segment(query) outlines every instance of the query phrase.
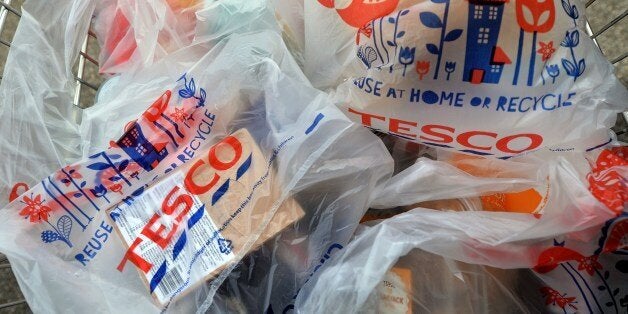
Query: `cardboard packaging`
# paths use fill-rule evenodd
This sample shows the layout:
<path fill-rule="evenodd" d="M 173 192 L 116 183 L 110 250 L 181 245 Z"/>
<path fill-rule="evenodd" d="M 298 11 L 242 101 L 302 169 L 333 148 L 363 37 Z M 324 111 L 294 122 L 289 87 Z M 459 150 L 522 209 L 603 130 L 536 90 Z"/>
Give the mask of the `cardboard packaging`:
<path fill-rule="evenodd" d="M 139 272 L 157 303 L 162 306 L 188 292 L 195 286 L 213 278 L 232 263 L 236 263 L 244 256 L 304 216 L 304 210 L 291 196 L 279 203 L 282 188 L 273 168 L 273 159 L 263 155 L 260 148 L 246 129 L 240 129 L 205 151 L 197 151 L 191 160 L 164 179 L 148 188 L 130 204 L 120 204 L 117 208 L 119 215 L 114 224 L 128 250 L 118 269 L 123 269 L 125 264 L 136 264 Z"/>

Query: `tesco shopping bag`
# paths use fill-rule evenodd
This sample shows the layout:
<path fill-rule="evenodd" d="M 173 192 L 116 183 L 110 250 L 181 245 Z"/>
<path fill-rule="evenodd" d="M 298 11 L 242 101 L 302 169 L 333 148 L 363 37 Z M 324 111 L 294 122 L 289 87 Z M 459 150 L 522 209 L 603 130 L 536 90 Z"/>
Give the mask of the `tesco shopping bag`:
<path fill-rule="evenodd" d="M 38 1 L 27 1 L 22 8 L 22 18 L 16 30 L 4 69 L 0 86 L 0 132 L 4 135 L 0 139 L 0 151 L 4 164 L 0 169 L 0 204 L 4 205 L 24 192 L 46 175 L 66 164 L 74 162 L 80 158 L 80 148 L 82 144 L 78 128 L 81 115 L 80 109 L 73 105 L 75 83 L 72 68 L 79 54 L 80 46 L 89 27 L 89 19 L 96 5 L 89 1 L 75 1 L 63 0 L 55 2 L 55 9 L 51 11 L 49 3 Z"/>
<path fill-rule="evenodd" d="M 375 187 L 387 180 L 392 172 L 392 161 L 384 146 L 374 135 L 348 119 L 330 100 L 329 96 L 310 87 L 275 31 L 228 35 L 208 51 L 191 47 L 178 51 L 137 72 L 122 74 L 120 81 L 133 77 L 135 84 L 125 85 L 111 102 L 126 101 L 126 106 L 144 108 L 143 112 L 130 121 L 120 121 L 104 134 L 119 134 L 100 140 L 109 145 L 44 177 L 0 211 L 0 251 L 7 256 L 31 308 L 36 312 L 86 311 L 109 312 L 206 311 L 225 295 L 219 290 L 232 271 L 239 273 L 240 267 L 254 268 L 251 273 L 267 272 L 269 266 L 278 273 L 240 288 L 241 294 L 260 290 L 266 295 L 245 305 L 253 311 L 289 307 L 300 287 L 318 267 L 322 255 L 346 244 L 371 200 Z M 246 257 L 272 261 L 270 265 L 240 262 Z"/>
<path fill-rule="evenodd" d="M 413 310 L 439 311 L 445 308 L 467 311 L 569 312 L 622 312 L 628 291 L 625 254 L 627 233 L 624 227 L 628 197 L 626 180 L 628 161 L 625 147 L 609 147 L 586 154 L 540 152 L 506 161 L 496 159 L 468 157 L 456 160 L 448 156 L 439 161 L 421 158 L 412 166 L 393 177 L 378 194 L 371 206 L 378 208 L 393 208 L 406 205 L 409 211 L 381 221 L 360 233 L 342 250 L 330 258 L 304 286 L 296 298 L 295 308 L 304 313 L 322 309 L 347 312 L 380 307 L 391 308 L 391 301 L 401 313 L 411 306 Z M 528 196 L 542 190 L 535 208 L 526 203 L 518 204 L 523 211 L 513 207 L 513 195 L 527 190 Z M 489 277 L 481 286 L 474 285 L 450 259 L 474 265 L 473 278 Z M 478 265 L 507 269 L 530 269 L 514 277 L 506 274 L 490 274 L 490 269 Z M 438 272 L 451 281 L 426 280 L 425 272 Z M 417 252 L 434 254 L 440 257 L 416 257 Z M 415 257 L 415 262 L 406 262 L 408 254 Z M 451 302 L 453 297 L 471 301 Z"/>
<path fill-rule="evenodd" d="M 553 151 L 587 151 L 610 142 L 609 128 L 614 125 L 616 114 L 628 108 L 626 88 L 612 75 L 613 68 L 585 32 L 585 6 L 579 0 L 525 1 L 410 0 L 362 1 L 321 1 L 309 1 L 305 8 L 305 72 L 316 87 L 337 89 L 336 102 L 352 119 L 370 128 L 423 144 L 477 155 L 503 158 L 541 149 Z"/>

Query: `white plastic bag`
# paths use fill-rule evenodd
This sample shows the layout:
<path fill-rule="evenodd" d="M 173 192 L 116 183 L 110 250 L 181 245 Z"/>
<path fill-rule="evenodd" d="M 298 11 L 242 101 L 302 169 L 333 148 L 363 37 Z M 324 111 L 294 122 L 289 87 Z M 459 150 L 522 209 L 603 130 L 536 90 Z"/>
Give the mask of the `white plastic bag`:
<path fill-rule="evenodd" d="M 207 2 L 203 0 L 164 0 L 144 1 L 109 0 L 99 2 L 94 17 L 94 30 L 97 36 L 101 50 L 99 58 L 99 68 L 101 73 L 110 74 L 117 74 L 148 66 L 166 55 L 189 45 L 194 38 L 197 19 L 195 14 L 197 10 L 202 9 Z"/>
<path fill-rule="evenodd" d="M 10 194 L 17 196 L 39 181 L 44 176 L 65 164 L 76 161 L 80 156 L 80 138 L 78 129 L 81 113 L 79 109 L 72 105 L 75 85 L 72 68 L 79 53 L 80 46 L 89 26 L 89 19 L 94 9 L 94 3 L 87 1 L 63 1 L 55 2 L 55 10 L 50 10 L 49 3 L 30 1 L 25 3 L 22 9 L 22 18 L 16 31 L 6 63 L 0 88 L 0 132 L 5 135 L 0 139 L 0 151 L 5 164 L 0 169 L 0 205 L 8 204 Z"/>
<path fill-rule="evenodd" d="M 549 186 L 540 211 L 531 214 L 483 211 L 482 207 L 462 206 L 449 202 L 431 202 L 435 209 L 418 208 L 383 221 L 359 234 L 346 248 L 334 255 L 302 289 L 296 300 L 295 308 L 302 312 L 324 309 L 352 312 L 365 306 L 377 287 L 401 257 L 417 248 L 443 257 L 472 264 L 503 268 L 534 268 L 543 284 L 535 287 L 536 299 L 545 298 L 563 305 L 552 309 L 558 311 L 566 307 L 564 296 L 576 297 L 578 309 L 586 309 L 584 299 L 596 298 L 606 310 L 620 305 L 619 299 L 627 292 L 625 266 L 619 266 L 625 246 L 623 241 L 627 235 L 623 223 L 628 201 L 625 179 L 628 164 L 624 147 L 592 152 L 585 158 L 580 154 L 547 154 L 546 161 L 535 161 L 532 154 L 524 159 L 505 161 L 482 159 L 471 160 L 475 167 L 497 170 L 487 177 L 473 176 L 443 162 L 419 159 L 415 165 L 396 175 L 373 203 L 375 207 L 392 207 L 445 199 L 477 197 L 502 191 L 518 191 L 538 185 Z M 426 304 L 420 292 L 430 288 L 433 281 L 425 280 L 414 284 L 414 290 L 408 293 L 415 302 Z M 413 266 L 414 272 L 422 272 L 433 267 L 433 263 L 427 262 Z M 578 285 L 584 289 L 582 281 L 598 290 L 576 295 Z M 578 267 L 566 272 L 573 276 L 582 276 L 572 281 L 565 281 L 568 275 L 560 273 L 561 267 Z M 429 304 L 442 305 L 444 298 L 437 295 L 428 300 Z M 472 303 L 469 312 L 474 306 L 491 305 L 485 298 Z M 506 305 L 517 307 L 519 296 L 515 295 Z M 606 288 L 612 291 L 613 301 L 606 292 Z M 564 262 L 572 262 L 571 266 L 559 266 Z M 538 307 L 532 307 L 529 312 L 539 312 Z M 513 291 L 505 285 L 502 292 Z M 599 256 L 604 265 L 596 264 Z M 570 313 L 576 309 L 567 307 Z"/>
<path fill-rule="evenodd" d="M 85 142 L 95 141 L 84 147 L 85 159 L 50 174 L 0 211 L 0 251 L 8 256 L 26 298 L 34 312 L 88 311 L 109 312 L 117 311 L 156 312 L 165 308 L 174 312 L 205 311 L 213 304 L 216 291 L 242 259 L 266 241 L 260 252 L 281 275 L 264 278 L 265 296 L 247 304 L 260 312 L 270 307 L 285 308 L 331 246 L 346 245 L 371 199 L 375 187 L 392 174 L 392 161 L 385 148 L 377 138 L 342 114 L 324 94 L 311 88 L 284 46 L 278 33 L 271 30 L 245 34 L 234 34 L 208 46 L 195 45 L 170 54 L 143 69 L 123 74 L 119 77 L 118 94 L 103 98 L 102 108 L 109 108 L 115 124 L 90 123 L 83 126 Z M 164 189 L 179 186 L 178 193 L 188 188 L 180 178 L 198 172 L 213 178 L 205 157 L 216 142 L 219 162 L 234 158 L 224 147 L 231 135 L 240 139 L 240 129 L 246 129 L 253 139 L 242 146 L 244 152 L 259 146 L 259 158 L 248 161 L 244 153 L 226 170 L 219 169 L 220 181 L 211 190 L 198 196 L 184 216 L 171 214 L 163 207 Z M 175 230 L 162 255 L 152 255 L 133 247 L 133 237 L 147 228 L 125 228 L 121 221 L 130 222 L 150 218 L 151 211 L 162 218 L 145 224 L 155 227 L 154 231 Z M 215 240 L 201 246 L 190 215 L 203 212 L 199 202 L 203 204 L 222 238 L 203 228 L 202 236 Z M 217 268 L 199 266 L 205 249 L 227 255 Z M 153 267 L 136 266 L 123 257 L 130 252 L 140 253 Z M 287 231 L 279 232 L 285 225 L 276 216 L 285 211 L 282 206 L 294 211 Z M 127 124 L 125 109 L 135 113 L 137 121 Z M 226 237 L 229 227 L 243 234 L 236 239 Z M 146 245 L 141 250 L 157 249 L 147 238 L 138 236 Z M 242 293 L 256 288 L 252 283 L 241 288 Z M 227 208 L 233 217 L 217 215 Z M 166 262 L 157 265 L 154 259 L 163 257 Z M 302 253 L 294 260 L 291 249 Z M 264 251 L 267 245 L 274 247 L 272 252 Z M 159 222 L 167 229 L 156 229 Z M 183 259 L 190 265 L 177 264 Z"/>
<path fill-rule="evenodd" d="M 628 91 L 612 74 L 613 68 L 585 32 L 584 6 L 578 0 L 526 1 L 468 1 L 464 0 L 402 1 L 394 0 L 367 2 L 361 1 L 321 1 L 309 1 L 305 9 L 305 72 L 316 87 L 338 88 L 336 101 L 351 118 L 370 128 L 423 144 L 484 156 L 507 157 L 545 148 L 551 151 L 584 151 L 610 142 L 609 128 L 614 125 L 616 113 L 627 110 Z"/>

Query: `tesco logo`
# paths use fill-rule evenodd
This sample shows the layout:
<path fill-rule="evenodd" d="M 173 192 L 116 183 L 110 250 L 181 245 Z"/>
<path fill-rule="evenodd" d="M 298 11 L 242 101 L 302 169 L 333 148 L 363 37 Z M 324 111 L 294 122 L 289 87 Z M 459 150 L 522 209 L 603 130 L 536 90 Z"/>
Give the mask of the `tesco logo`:
<path fill-rule="evenodd" d="M 371 127 L 374 121 L 387 122 L 387 129 L 393 134 L 412 140 L 426 143 L 446 145 L 451 144 L 461 148 L 475 151 L 479 153 L 488 153 L 496 150 L 504 154 L 513 155 L 539 148 L 543 142 L 543 136 L 533 133 L 522 133 L 503 136 L 493 132 L 480 130 L 473 130 L 461 132 L 455 128 L 450 126 L 434 124 L 427 124 L 420 127 L 418 122 L 404 120 L 362 112 L 349 107 L 348 112 L 359 116 L 361 122 L 364 126 Z"/>
<path fill-rule="evenodd" d="M 174 186 L 169 192 L 161 204 L 161 214 L 156 211 L 141 232 L 142 237 L 138 236 L 130 246 L 116 269 L 123 271 L 125 264 L 130 262 L 137 266 L 142 272 L 147 273 L 152 269 L 153 265 L 142 257 L 136 250 L 144 241 L 150 241 L 165 250 L 171 243 L 176 232 L 187 215 L 194 205 L 194 201 L 191 195 L 198 195 L 205 194 L 228 179 L 230 170 L 239 162 L 242 156 L 242 144 L 236 136 L 228 136 L 208 150 L 207 156 L 196 161 L 187 172 L 184 182 L 185 190 L 180 189 L 179 186 Z M 201 168 L 205 168 L 202 173 L 212 173 L 208 182 L 202 182 L 195 181 L 196 175 Z M 172 221 L 172 224 L 164 224 L 165 221 Z"/>

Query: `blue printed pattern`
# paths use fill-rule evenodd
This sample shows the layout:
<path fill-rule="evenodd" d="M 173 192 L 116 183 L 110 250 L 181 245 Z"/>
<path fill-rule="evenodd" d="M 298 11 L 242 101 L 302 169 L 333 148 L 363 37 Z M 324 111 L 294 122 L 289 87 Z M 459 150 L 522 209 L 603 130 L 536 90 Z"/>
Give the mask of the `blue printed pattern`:
<path fill-rule="evenodd" d="M 39 203 L 34 203 L 22 208 L 22 212 L 31 212 L 45 218 L 36 220 L 47 222 L 51 228 L 40 233 L 42 242 L 48 244 L 61 242 L 73 247 L 71 239 L 73 230 L 86 231 L 98 212 L 120 202 L 129 204 L 142 193 L 143 189 L 163 174 L 151 173 L 161 161 L 167 157 L 168 153 L 167 145 L 178 147 L 177 141 L 185 136 L 181 126 L 171 118 L 173 109 L 178 109 L 177 114 L 191 116 L 199 106 L 173 108 L 169 103 L 170 91 L 166 91 L 150 108 L 159 110 L 154 119 L 148 116 L 155 111 L 148 110 L 135 122 L 129 125 L 120 140 L 113 142 L 108 150 L 89 156 L 87 160 L 61 169 L 43 180 L 31 189 L 32 193 L 37 195 Z M 196 89 L 192 80 L 186 81 L 185 74 L 182 78 L 185 90 Z M 194 96 L 198 104 L 204 104 L 206 92 L 201 88 L 200 96 Z M 120 210 L 114 208 L 109 214 L 114 221 L 119 216 Z M 212 120 L 216 117 L 205 109 L 205 116 Z M 62 214 L 54 218 L 50 217 L 48 212 Z M 162 138 L 171 139 L 163 143 L 154 143 Z M 34 212 L 31 208 L 41 208 L 40 213 Z M 154 126 L 154 130 L 147 134 L 146 130 Z M 204 141 L 208 137 L 201 137 L 197 141 Z M 192 127 L 186 123 L 185 127 Z M 184 96 L 189 96 L 184 92 Z"/>
<path fill-rule="evenodd" d="M 527 61 L 527 85 L 532 86 L 536 77 L 535 72 L 538 61 L 535 54 L 542 54 L 544 63 L 541 69 L 540 76 L 545 85 L 546 74 L 552 78 L 552 84 L 560 72 L 555 64 L 549 65 L 546 61 L 554 54 L 553 41 L 541 42 L 537 37 L 554 29 L 555 12 L 553 0 L 538 7 L 533 0 L 520 1 L 498 0 L 467 0 L 468 4 L 464 64 L 462 68 L 462 81 L 478 84 L 500 84 L 505 68 L 514 63 L 499 42 L 504 14 L 510 14 L 521 9 L 524 13 L 513 15 L 509 21 L 519 23 L 520 29 L 512 85 L 518 85 L 523 62 Z M 447 44 L 454 42 L 462 36 L 465 30 L 448 25 L 450 0 L 430 0 L 432 3 L 444 5 L 443 11 L 424 11 L 418 12 L 406 9 L 370 22 L 366 33 L 358 33 L 358 36 L 366 36 L 357 49 L 358 58 L 370 69 L 381 71 L 385 66 L 392 73 L 394 69 L 399 69 L 402 76 L 406 76 L 407 67 L 415 63 L 420 81 L 432 69 L 434 81 L 443 78 L 449 81 L 457 63 L 453 60 L 444 61 Z M 560 0 L 566 16 L 573 20 L 574 27 L 568 31 L 562 46 L 568 48 L 571 58 L 563 58 L 561 62 L 566 74 L 575 80 L 585 72 L 585 59 L 575 57 L 574 47 L 578 46 L 578 35 L 577 21 L 580 16 L 577 6 L 568 0 Z M 406 26 L 398 24 L 400 19 L 412 20 L 417 17 L 427 34 L 432 34 L 431 30 L 438 30 L 439 39 L 426 42 L 409 43 L 402 40 L 408 30 L 401 30 Z M 532 33 L 529 60 L 523 60 L 526 33 Z M 400 66 L 394 67 L 393 62 Z"/>

